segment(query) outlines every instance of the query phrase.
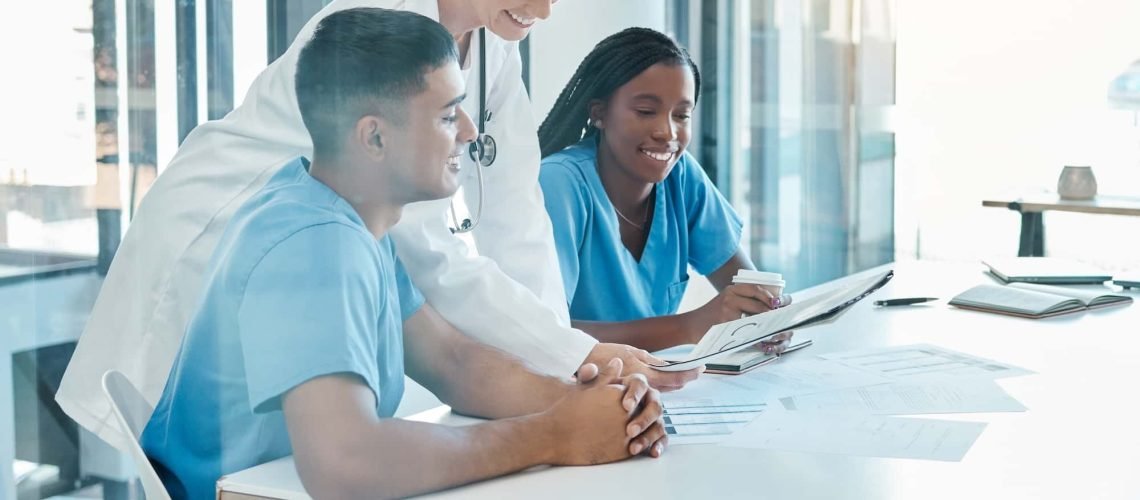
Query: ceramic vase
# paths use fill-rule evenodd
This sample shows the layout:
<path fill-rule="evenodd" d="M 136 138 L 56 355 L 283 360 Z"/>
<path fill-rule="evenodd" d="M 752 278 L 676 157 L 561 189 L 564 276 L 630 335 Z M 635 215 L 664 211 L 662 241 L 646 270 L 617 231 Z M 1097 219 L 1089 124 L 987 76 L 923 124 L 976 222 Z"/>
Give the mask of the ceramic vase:
<path fill-rule="evenodd" d="M 1097 183 L 1090 166 L 1065 166 L 1059 178 L 1057 191 L 1061 198 L 1072 200 L 1088 200 L 1094 198 L 1097 192 Z"/>

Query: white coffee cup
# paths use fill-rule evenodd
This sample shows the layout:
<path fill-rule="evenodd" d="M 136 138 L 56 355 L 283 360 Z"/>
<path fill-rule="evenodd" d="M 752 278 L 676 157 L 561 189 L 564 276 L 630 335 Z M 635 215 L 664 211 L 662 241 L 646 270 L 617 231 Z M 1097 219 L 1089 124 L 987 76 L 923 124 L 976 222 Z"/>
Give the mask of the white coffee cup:
<path fill-rule="evenodd" d="M 785 282 L 780 273 L 766 272 L 740 269 L 731 281 L 735 284 L 752 284 L 757 285 L 766 290 L 774 297 L 780 297 L 785 286 Z"/>

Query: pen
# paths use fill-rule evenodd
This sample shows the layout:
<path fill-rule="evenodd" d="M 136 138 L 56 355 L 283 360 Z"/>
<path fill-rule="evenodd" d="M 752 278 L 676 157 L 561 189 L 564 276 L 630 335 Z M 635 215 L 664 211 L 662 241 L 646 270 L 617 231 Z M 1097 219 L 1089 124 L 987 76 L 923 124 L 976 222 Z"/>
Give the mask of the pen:
<path fill-rule="evenodd" d="M 873 304 L 876 306 L 898 306 L 915 304 L 938 300 L 937 298 L 927 297 L 921 297 L 917 298 L 899 298 L 875 301 Z"/>

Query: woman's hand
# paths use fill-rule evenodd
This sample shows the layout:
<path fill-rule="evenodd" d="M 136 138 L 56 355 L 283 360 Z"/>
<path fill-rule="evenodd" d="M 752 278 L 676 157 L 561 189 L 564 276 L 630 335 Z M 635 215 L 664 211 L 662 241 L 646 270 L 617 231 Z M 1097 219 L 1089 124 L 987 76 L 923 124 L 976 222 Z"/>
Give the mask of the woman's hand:
<path fill-rule="evenodd" d="M 759 343 L 754 347 L 769 355 L 783 353 L 790 343 L 790 341 L 795 332 L 791 331 L 786 331 L 777 334 Z"/>
<path fill-rule="evenodd" d="M 739 319 L 744 316 L 763 313 L 792 303 L 789 295 L 773 296 L 769 291 L 758 285 L 741 283 L 727 286 L 715 297 L 703 306 L 688 313 L 689 329 L 692 343 L 698 342 L 712 325 Z"/>

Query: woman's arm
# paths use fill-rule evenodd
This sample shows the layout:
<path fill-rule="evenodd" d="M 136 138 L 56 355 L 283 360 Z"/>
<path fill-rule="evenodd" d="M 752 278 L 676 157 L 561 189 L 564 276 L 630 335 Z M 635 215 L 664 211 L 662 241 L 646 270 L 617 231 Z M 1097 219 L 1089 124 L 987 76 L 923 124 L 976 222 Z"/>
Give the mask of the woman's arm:
<path fill-rule="evenodd" d="M 650 351 L 654 351 L 684 344 L 697 343 L 711 326 L 747 315 L 762 313 L 778 307 L 770 293 L 759 286 L 748 284 L 732 284 L 732 278 L 740 268 L 751 270 L 755 268 L 740 249 L 724 264 L 707 277 L 718 291 L 718 295 L 700 308 L 684 313 L 623 322 L 572 321 L 573 326 L 586 332 L 603 342 L 623 343 Z"/>
<path fill-rule="evenodd" d="M 755 267 L 740 248 L 722 266 L 706 276 L 719 293 L 731 285 L 733 277 L 740 270 L 755 270 Z"/>

